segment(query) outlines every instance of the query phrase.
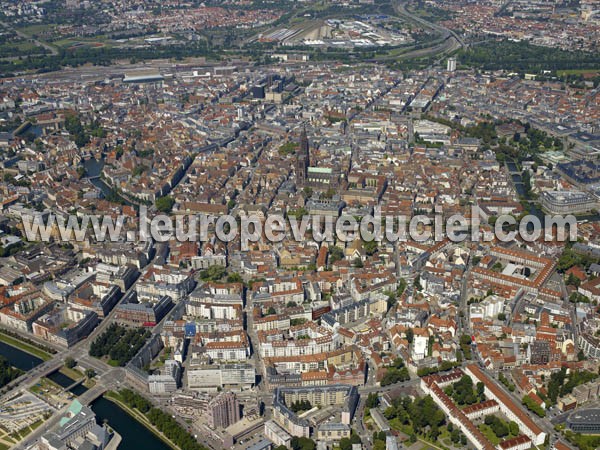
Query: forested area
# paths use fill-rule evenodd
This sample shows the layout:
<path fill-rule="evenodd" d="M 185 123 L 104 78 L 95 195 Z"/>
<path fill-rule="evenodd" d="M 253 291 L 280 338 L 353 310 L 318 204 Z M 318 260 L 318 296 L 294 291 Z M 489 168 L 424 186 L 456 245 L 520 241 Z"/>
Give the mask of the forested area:
<path fill-rule="evenodd" d="M 533 45 L 527 42 L 515 42 L 507 40 L 488 42 L 459 51 L 458 58 L 461 65 L 469 66 L 485 70 L 510 70 L 523 73 L 539 73 L 543 71 L 549 71 L 581 69 L 596 69 L 600 64 L 597 54 L 578 51 L 572 52 L 552 48 Z"/>

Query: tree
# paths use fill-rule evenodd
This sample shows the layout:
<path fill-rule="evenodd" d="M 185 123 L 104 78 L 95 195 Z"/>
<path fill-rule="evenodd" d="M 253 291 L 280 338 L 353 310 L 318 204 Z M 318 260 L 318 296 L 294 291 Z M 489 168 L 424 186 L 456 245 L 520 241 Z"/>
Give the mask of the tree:
<path fill-rule="evenodd" d="M 297 412 L 307 411 L 311 409 L 312 409 L 312 407 L 311 403 L 307 400 L 298 400 L 300 401 L 293 402 L 290 407 L 290 409 L 294 412 L 299 413 Z"/>
<path fill-rule="evenodd" d="M 412 343 L 414 339 L 414 332 L 412 328 L 408 328 L 407 332 L 406 333 L 407 342 Z"/>
<path fill-rule="evenodd" d="M 164 196 L 156 199 L 155 204 L 155 205 L 159 212 L 167 213 L 171 212 L 173 206 L 175 202 L 175 201 L 172 197 L 168 196 Z"/>
<path fill-rule="evenodd" d="M 378 440 L 376 441 L 375 441 L 373 446 L 373 450 L 386 450 L 386 442 L 384 441 Z"/>
<path fill-rule="evenodd" d="M 418 274 L 414 281 L 414 287 L 417 291 L 421 291 L 423 289 L 421 284 L 420 281 L 420 277 Z"/>
<path fill-rule="evenodd" d="M 482 382 L 478 382 L 476 386 L 477 390 L 477 394 L 481 402 L 482 401 L 485 399 L 485 384 Z"/>
<path fill-rule="evenodd" d="M 96 372 L 93 369 L 89 368 L 85 370 L 85 376 L 89 379 L 91 379 L 95 377 L 96 376 Z"/>
<path fill-rule="evenodd" d="M 228 275 L 227 280 L 228 283 L 243 283 L 243 281 L 242 276 L 238 273 L 235 272 Z"/>
<path fill-rule="evenodd" d="M 364 242 L 364 247 L 366 254 L 370 256 L 374 254 L 377 251 L 378 245 L 377 241 L 373 240 L 371 241 Z"/>
<path fill-rule="evenodd" d="M 200 272 L 200 276 L 201 280 L 206 281 L 217 281 L 221 279 L 225 275 L 226 271 L 224 267 L 215 265 L 208 268 Z"/>
<path fill-rule="evenodd" d="M 23 372 L 20 370 L 11 366 L 8 360 L 2 356 L 0 356 L 0 387 L 5 386 L 13 380 L 19 377 Z"/>
<path fill-rule="evenodd" d="M 523 397 L 522 401 L 523 405 L 527 407 L 527 409 L 533 412 L 538 415 L 538 416 L 543 418 L 546 414 L 544 409 L 539 406 L 532 398 L 527 395 Z"/>
<path fill-rule="evenodd" d="M 379 398 L 377 393 L 370 393 L 367 398 L 365 405 L 367 407 L 370 409 L 375 408 L 379 405 Z"/>
<path fill-rule="evenodd" d="M 340 247 L 334 245 L 334 246 L 330 247 L 329 250 L 329 263 L 332 264 L 344 258 L 344 252 Z"/>
<path fill-rule="evenodd" d="M 352 450 L 352 444 L 350 440 L 350 438 L 342 438 L 339 443 L 339 449 L 342 450 Z"/>
<path fill-rule="evenodd" d="M 451 441 L 454 443 L 458 443 L 460 440 L 460 432 L 458 429 L 454 429 L 451 433 Z"/>
<path fill-rule="evenodd" d="M 64 362 L 66 367 L 71 369 L 75 367 L 77 364 L 74 358 L 70 357 L 65 358 L 65 362 Z"/>
<path fill-rule="evenodd" d="M 315 442 L 312 439 L 304 437 L 300 437 L 294 436 L 291 441 L 291 445 L 293 450 L 315 450 L 316 446 Z"/>

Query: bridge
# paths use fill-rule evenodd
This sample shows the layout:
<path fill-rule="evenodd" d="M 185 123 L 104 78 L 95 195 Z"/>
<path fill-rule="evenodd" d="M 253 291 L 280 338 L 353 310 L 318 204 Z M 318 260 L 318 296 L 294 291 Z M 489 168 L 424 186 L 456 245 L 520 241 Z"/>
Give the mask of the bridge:
<path fill-rule="evenodd" d="M 76 381 L 69 386 L 62 389 L 62 392 L 65 392 L 70 391 L 76 387 L 80 385 L 85 381 L 85 377 Z"/>
<path fill-rule="evenodd" d="M 89 406 L 93 401 L 105 394 L 109 390 L 105 386 L 101 385 L 96 385 L 78 397 L 79 402 L 83 405 Z"/>
<path fill-rule="evenodd" d="M 37 382 L 38 379 L 46 376 L 60 369 L 63 365 L 62 358 L 54 356 L 56 357 L 41 364 L 12 381 L 4 388 L 9 392 L 23 384 L 28 385 L 24 387 L 29 387 Z"/>

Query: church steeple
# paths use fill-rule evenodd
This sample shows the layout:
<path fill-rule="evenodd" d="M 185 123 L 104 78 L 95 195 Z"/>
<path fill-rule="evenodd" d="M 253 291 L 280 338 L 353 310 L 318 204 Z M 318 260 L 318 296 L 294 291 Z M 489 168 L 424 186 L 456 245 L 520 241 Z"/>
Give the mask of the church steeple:
<path fill-rule="evenodd" d="M 306 156 L 308 163 L 309 155 L 309 142 L 307 137 L 306 128 L 303 128 L 303 130 L 300 139 L 300 154 L 304 156 Z"/>
<path fill-rule="evenodd" d="M 296 175 L 298 188 L 299 187 L 303 186 L 306 179 L 307 170 L 309 166 L 310 153 L 309 152 L 309 143 L 306 132 L 305 127 L 301 133 L 299 150 L 297 155 L 296 168 Z"/>

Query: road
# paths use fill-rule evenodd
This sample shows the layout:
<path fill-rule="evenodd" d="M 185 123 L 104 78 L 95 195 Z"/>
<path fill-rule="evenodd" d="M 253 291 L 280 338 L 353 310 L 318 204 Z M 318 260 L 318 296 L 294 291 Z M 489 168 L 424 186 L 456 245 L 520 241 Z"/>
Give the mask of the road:
<path fill-rule="evenodd" d="M 443 26 L 426 20 L 407 11 L 403 2 L 398 1 L 393 4 L 396 13 L 401 17 L 408 19 L 436 32 L 440 35 L 441 42 L 427 48 L 410 51 L 393 58 L 394 59 L 404 59 L 415 58 L 434 55 L 442 55 L 451 53 L 465 46 L 465 43 L 459 35 L 453 31 Z"/>

